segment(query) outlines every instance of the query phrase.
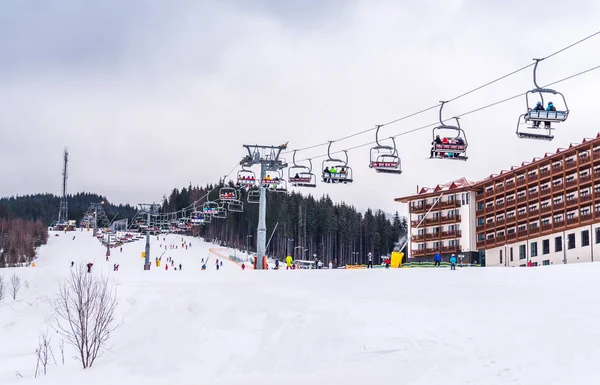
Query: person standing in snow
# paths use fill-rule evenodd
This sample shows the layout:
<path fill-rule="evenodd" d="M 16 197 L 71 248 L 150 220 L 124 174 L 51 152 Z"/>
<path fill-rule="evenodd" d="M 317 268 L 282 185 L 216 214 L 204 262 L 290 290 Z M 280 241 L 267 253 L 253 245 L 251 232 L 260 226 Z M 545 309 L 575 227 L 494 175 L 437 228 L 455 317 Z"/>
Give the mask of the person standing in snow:
<path fill-rule="evenodd" d="M 243 262 L 241 266 L 242 270 L 245 270 L 245 265 Z"/>
<path fill-rule="evenodd" d="M 221 260 L 220 264 L 221 268 L 223 266 L 223 262 Z"/>
<path fill-rule="evenodd" d="M 75 266 L 74 265 L 74 261 L 71 262 L 71 267 Z"/>
<path fill-rule="evenodd" d="M 330 260 L 329 265 L 329 269 L 333 269 L 333 264 Z"/>
<path fill-rule="evenodd" d="M 452 256 L 450 258 L 451 270 L 456 270 L 456 264 L 457 260 L 455 255 L 453 253 Z"/>
<path fill-rule="evenodd" d="M 436 253 L 434 257 L 434 267 L 440 266 L 441 262 L 441 257 L 439 253 Z"/>
<path fill-rule="evenodd" d="M 87 264 L 87 272 L 90 273 L 91 273 L 91 269 L 93 265 L 94 264 L 90 262 L 90 263 Z"/>
<path fill-rule="evenodd" d="M 291 269 L 293 260 L 291 256 L 292 255 L 288 255 L 286 258 L 286 270 Z"/>
<path fill-rule="evenodd" d="M 182 269 L 182 265 L 180 262 L 179 267 L 180 272 Z"/>
<path fill-rule="evenodd" d="M 275 270 L 278 270 L 279 268 L 279 261 L 277 258 L 275 261 Z"/>
<path fill-rule="evenodd" d="M 373 268 L 372 254 L 370 251 L 368 254 L 368 261 L 367 268 Z"/>

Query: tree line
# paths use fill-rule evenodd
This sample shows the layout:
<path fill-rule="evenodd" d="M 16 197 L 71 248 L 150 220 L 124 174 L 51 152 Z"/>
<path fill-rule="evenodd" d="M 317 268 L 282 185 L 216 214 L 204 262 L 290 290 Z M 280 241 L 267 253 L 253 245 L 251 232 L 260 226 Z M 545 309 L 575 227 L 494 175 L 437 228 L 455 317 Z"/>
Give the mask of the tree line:
<path fill-rule="evenodd" d="M 8 219 L 0 217 L 0 267 L 9 267 L 26 265 L 32 262 L 36 255 L 36 249 L 43 244 L 47 244 L 48 234 L 47 226 L 40 220 L 27 220 L 19 218 Z"/>
<path fill-rule="evenodd" d="M 0 218 L 19 218 L 36 221 L 41 220 L 44 224 L 49 225 L 58 218 L 60 202 L 60 197 L 53 194 L 40 194 L 17 196 L 5 198 L 0 198 Z M 121 204 L 117 205 L 110 203 L 107 198 L 101 195 L 83 192 L 68 195 L 68 209 L 69 219 L 76 220 L 78 225 L 91 203 L 104 202 L 104 209 L 109 219 L 114 219 L 133 218 L 136 212 L 136 208 L 128 204 L 124 205 Z"/>
<path fill-rule="evenodd" d="M 290 253 L 295 259 L 314 260 L 315 256 L 326 263 L 330 261 L 338 265 L 359 263 L 366 263 L 369 251 L 373 254 L 375 263 L 379 262 L 378 257 L 388 255 L 394 248 L 399 239 L 405 237 L 407 232 L 407 221 L 396 213 L 390 220 L 382 210 L 368 210 L 363 214 L 354 207 L 343 202 L 335 203 L 326 195 L 318 199 L 312 196 L 293 192 L 286 194 L 268 191 L 267 224 L 268 255 L 281 258 Z M 247 204 L 247 193 L 242 190 L 240 198 L 244 203 L 243 213 L 229 212 L 227 219 L 213 219 L 210 224 L 192 228 L 193 234 L 220 241 L 225 245 L 239 249 L 255 252 L 256 234 L 258 219 L 258 204 Z M 205 198 L 201 199 L 216 186 L 210 185 L 202 188 L 190 185 L 181 189 L 173 189 L 169 196 L 163 196 L 162 212 L 172 212 L 182 210 L 197 200 L 202 200 L 196 209 L 201 210 L 201 205 L 208 200 L 215 201 L 219 198 L 218 187 Z M 234 187 L 230 181 L 229 186 Z"/>

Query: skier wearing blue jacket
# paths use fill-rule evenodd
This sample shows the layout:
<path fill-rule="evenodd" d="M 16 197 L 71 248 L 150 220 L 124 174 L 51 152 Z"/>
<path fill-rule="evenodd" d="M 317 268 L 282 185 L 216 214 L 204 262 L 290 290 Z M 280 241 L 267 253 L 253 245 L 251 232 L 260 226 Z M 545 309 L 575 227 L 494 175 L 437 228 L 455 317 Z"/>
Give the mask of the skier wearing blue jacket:
<path fill-rule="evenodd" d="M 452 256 L 450 258 L 451 270 L 456 270 L 456 264 L 457 260 L 455 255 L 453 253 Z"/>
<path fill-rule="evenodd" d="M 441 257 L 439 253 L 436 253 L 434 257 L 434 267 L 440 266 L 441 264 Z"/>

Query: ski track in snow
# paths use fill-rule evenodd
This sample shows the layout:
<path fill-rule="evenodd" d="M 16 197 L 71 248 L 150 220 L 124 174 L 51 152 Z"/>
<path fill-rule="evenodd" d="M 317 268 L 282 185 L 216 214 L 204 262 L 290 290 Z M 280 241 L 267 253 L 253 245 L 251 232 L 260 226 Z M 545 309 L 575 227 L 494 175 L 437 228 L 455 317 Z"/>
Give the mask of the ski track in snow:
<path fill-rule="evenodd" d="M 105 250 L 88 231 L 51 235 L 48 244 L 40 248 L 35 267 L 0 270 L 6 282 L 14 272 L 24 280 L 16 302 L 7 294 L 0 304 L 0 384 L 87 384 L 91 385 L 174 384 L 370 384 L 528 384 L 597 384 L 595 365 L 600 352 L 600 309 L 594 305 L 600 285 L 600 263 L 532 268 L 444 269 L 277 271 L 242 271 L 238 265 L 225 259 L 219 272 L 214 267 L 216 256 L 212 255 L 205 271 L 201 271 L 201 259 L 208 257 L 210 248 L 220 248 L 193 238 L 183 237 L 193 245 L 186 250 L 181 248 L 181 236 L 151 237 L 151 260 L 163 253 L 158 245 L 177 244 L 179 249 L 165 251 L 160 268 L 143 271 L 144 240 L 124 245 L 122 253 L 112 248 L 109 263 L 104 260 Z M 108 349 L 89 370 L 81 370 L 73 349 L 66 347 L 64 367 L 60 361 L 59 337 L 49 326 L 53 315 L 49 302 L 56 292 L 59 281 L 68 275 L 71 260 L 80 263 L 94 262 L 93 272 L 108 274 L 119 292 L 118 320 L 122 322 Z M 38 333 L 49 328 L 58 366 L 50 365 L 46 377 L 34 379 Z M 163 269 L 168 256 L 184 266 L 181 271 Z M 120 264 L 119 272 L 112 272 L 114 263 Z"/>

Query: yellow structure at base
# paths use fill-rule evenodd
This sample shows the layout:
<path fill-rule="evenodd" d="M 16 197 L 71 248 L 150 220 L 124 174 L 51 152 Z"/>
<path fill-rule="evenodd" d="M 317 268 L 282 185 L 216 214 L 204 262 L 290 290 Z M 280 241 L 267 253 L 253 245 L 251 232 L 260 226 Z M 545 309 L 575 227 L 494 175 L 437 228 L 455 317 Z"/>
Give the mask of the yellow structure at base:
<path fill-rule="evenodd" d="M 146 252 L 145 251 L 141 253 L 143 259 L 144 257 L 144 260 L 146 256 Z"/>
<path fill-rule="evenodd" d="M 391 257 L 391 268 L 401 268 L 402 266 L 402 261 L 404 254 L 404 253 L 393 251 Z"/>

